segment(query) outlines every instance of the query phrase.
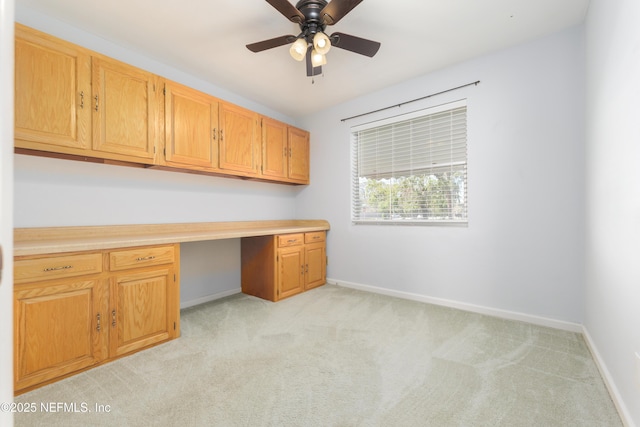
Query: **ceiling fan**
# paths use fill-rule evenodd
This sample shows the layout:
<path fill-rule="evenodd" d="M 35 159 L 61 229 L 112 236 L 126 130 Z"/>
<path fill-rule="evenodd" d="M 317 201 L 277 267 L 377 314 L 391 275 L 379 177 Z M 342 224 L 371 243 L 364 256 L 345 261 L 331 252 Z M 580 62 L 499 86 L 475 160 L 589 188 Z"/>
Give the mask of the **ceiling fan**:
<path fill-rule="evenodd" d="M 363 0 L 333 0 L 329 2 L 325 0 L 299 0 L 295 7 L 287 0 L 265 0 L 289 20 L 299 25 L 301 31 L 298 36 L 286 35 L 246 45 L 246 47 L 253 52 L 259 52 L 291 43 L 290 53 L 293 58 L 299 61 L 306 59 L 307 71 L 307 76 L 314 76 L 322 73 L 322 65 L 326 64 L 326 54 L 332 46 L 371 57 L 375 55 L 382 44 L 377 42 L 338 32 L 333 33 L 329 37 L 325 32 L 325 28 L 338 22 Z"/>

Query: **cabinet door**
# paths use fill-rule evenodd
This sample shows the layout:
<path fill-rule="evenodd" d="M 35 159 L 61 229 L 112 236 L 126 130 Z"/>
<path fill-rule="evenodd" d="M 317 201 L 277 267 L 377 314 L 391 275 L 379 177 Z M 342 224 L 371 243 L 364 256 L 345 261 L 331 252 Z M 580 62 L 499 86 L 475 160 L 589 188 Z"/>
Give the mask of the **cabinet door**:
<path fill-rule="evenodd" d="M 218 130 L 218 102 L 213 98 L 203 93 L 172 82 L 166 82 L 165 107 L 166 121 L 165 134 L 165 142 L 166 146 L 165 157 L 168 164 L 177 164 L 182 167 L 194 166 L 207 169 L 218 168 L 218 148 L 217 144 Z"/>
<path fill-rule="evenodd" d="M 304 183 L 309 183 L 309 162 L 310 150 L 309 133 L 299 129 L 290 127 L 288 133 L 290 155 L 289 162 L 289 178 Z"/>
<path fill-rule="evenodd" d="M 284 248 L 278 250 L 278 258 L 277 262 L 278 268 L 278 299 L 285 298 L 304 291 L 304 246 L 294 247 Z"/>
<path fill-rule="evenodd" d="M 102 57 L 92 57 L 92 77 L 93 95 L 90 101 L 93 111 L 93 149 L 102 153 L 101 156 L 124 160 L 153 163 L 156 141 L 161 124 L 160 115 L 161 109 L 157 92 L 159 90 L 156 76 L 128 65 Z"/>
<path fill-rule="evenodd" d="M 68 279 L 64 281 L 51 281 L 36 285 L 17 285 L 14 291 L 14 377 L 16 391 L 71 373 L 95 364 L 106 357 L 106 348 L 108 325 L 101 307 L 104 300 L 104 288 L 101 280 Z"/>
<path fill-rule="evenodd" d="M 91 109 L 90 105 L 91 89 L 91 64 L 88 52 L 76 46 L 16 24 L 15 59 L 15 131 L 16 147 L 80 154 L 90 149 L 91 125 Z"/>
<path fill-rule="evenodd" d="M 288 170 L 288 159 L 289 155 L 287 139 L 287 125 L 283 123 L 267 118 L 262 118 L 262 175 L 274 178 L 287 178 Z"/>
<path fill-rule="evenodd" d="M 117 275 L 111 278 L 110 297 L 110 309 L 107 320 L 110 330 L 110 357 L 116 357 L 167 340 L 174 337 L 177 319 L 172 297 L 175 284 L 174 276 L 171 267 L 148 271 L 134 272 Z"/>
<path fill-rule="evenodd" d="M 219 112 L 219 121 L 220 129 L 219 142 L 220 152 L 219 165 L 221 169 L 240 172 L 244 175 L 253 176 L 257 175 L 260 153 L 260 147 L 257 140 L 257 127 L 258 117 L 256 113 L 227 103 L 220 103 Z"/>
<path fill-rule="evenodd" d="M 305 247 L 305 289 L 310 289 L 325 284 L 326 280 L 326 247 L 324 242 L 320 243 L 307 244 Z"/>

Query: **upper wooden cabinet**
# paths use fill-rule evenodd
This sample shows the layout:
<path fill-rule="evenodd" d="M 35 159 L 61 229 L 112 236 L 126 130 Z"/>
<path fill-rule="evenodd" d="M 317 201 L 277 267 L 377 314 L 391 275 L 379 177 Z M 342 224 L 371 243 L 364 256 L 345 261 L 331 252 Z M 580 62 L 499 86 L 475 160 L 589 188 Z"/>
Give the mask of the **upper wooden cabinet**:
<path fill-rule="evenodd" d="M 152 74 L 128 65 L 97 54 L 26 27 L 16 24 L 15 82 L 15 147 L 44 151 L 139 163 L 154 164 L 158 139 L 164 126 L 162 100 L 158 93 L 160 79 Z"/>
<path fill-rule="evenodd" d="M 288 130 L 289 152 L 289 162 L 288 166 L 289 178 L 300 183 L 309 183 L 309 175 L 310 138 L 308 132 L 297 128 L 289 127 Z"/>
<path fill-rule="evenodd" d="M 229 103 L 221 102 L 219 109 L 219 165 L 220 169 L 243 173 L 249 176 L 257 176 L 260 163 L 260 146 L 258 136 L 258 123 L 259 117 L 256 113 Z"/>
<path fill-rule="evenodd" d="M 206 94 L 168 80 L 165 86 L 165 159 L 167 165 L 192 169 L 213 170 L 218 169 L 218 138 L 219 134 L 218 121 L 218 100 Z"/>
<path fill-rule="evenodd" d="M 216 175 L 298 184 L 309 184 L 309 133 L 216 98 L 212 96 L 24 26 L 16 23 L 15 62 L 15 145 L 20 153 L 45 155 L 94 161 L 114 161 L 120 164 L 143 164 L 150 167 L 194 171 Z"/>
<path fill-rule="evenodd" d="M 288 178 L 288 144 L 287 125 L 281 122 L 266 117 L 262 117 L 262 175 L 267 177 L 282 178 Z"/>
<path fill-rule="evenodd" d="M 72 154 L 87 154 L 91 147 L 91 60 L 89 51 L 16 24 L 15 59 L 15 141 L 16 147 L 55 151 Z"/>
<path fill-rule="evenodd" d="M 263 176 L 288 181 L 305 184 L 309 182 L 309 133 L 303 130 L 292 127 L 278 121 L 263 116 L 262 121 L 262 167 L 261 172 Z"/>
<path fill-rule="evenodd" d="M 156 150 L 157 139 L 161 134 L 163 118 L 162 95 L 159 78 L 152 74 L 120 62 L 102 57 L 93 57 L 92 62 L 92 81 L 93 93 L 91 101 L 93 112 L 93 149 L 100 152 L 124 156 L 128 159 L 140 159 L 152 164 Z"/>

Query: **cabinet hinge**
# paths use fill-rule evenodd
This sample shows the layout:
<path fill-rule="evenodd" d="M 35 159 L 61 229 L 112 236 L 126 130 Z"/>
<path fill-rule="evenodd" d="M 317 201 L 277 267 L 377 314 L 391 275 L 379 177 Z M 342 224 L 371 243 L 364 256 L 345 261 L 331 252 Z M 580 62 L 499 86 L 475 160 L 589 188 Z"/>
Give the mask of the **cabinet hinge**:
<path fill-rule="evenodd" d="M 174 322 L 173 325 L 173 329 L 176 330 L 176 326 L 177 328 L 176 323 L 177 322 Z"/>
<path fill-rule="evenodd" d="M 176 278 L 176 274 L 174 274 L 174 281 L 175 283 L 177 279 Z"/>
<path fill-rule="evenodd" d="M 166 85 L 163 89 L 163 95 L 166 96 Z"/>
<path fill-rule="evenodd" d="M 328 267 L 329 263 L 328 256 L 326 256 L 326 264 Z"/>

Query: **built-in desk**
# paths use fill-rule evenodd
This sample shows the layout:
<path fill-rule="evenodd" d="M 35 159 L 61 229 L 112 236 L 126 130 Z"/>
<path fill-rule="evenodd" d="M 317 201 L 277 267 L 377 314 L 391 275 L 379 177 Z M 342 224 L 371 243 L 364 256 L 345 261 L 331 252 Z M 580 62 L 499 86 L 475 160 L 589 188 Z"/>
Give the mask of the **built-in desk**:
<path fill-rule="evenodd" d="M 138 225 L 94 226 L 30 228 L 18 228 L 14 230 L 14 256 L 38 255 L 80 251 L 100 250 L 151 245 L 158 245 L 211 240 L 321 231 L 326 231 L 331 228 L 326 220 L 269 220 L 263 221 L 154 224 Z"/>
<path fill-rule="evenodd" d="M 180 243 L 224 239 L 242 238 L 242 292 L 275 301 L 323 284 L 326 278 L 325 236 L 330 224 L 323 220 L 275 220 L 261 221 L 35 228 L 17 228 L 14 234 L 14 391 L 21 393 L 143 349 L 178 337 L 180 333 L 179 297 L 180 293 Z"/>

